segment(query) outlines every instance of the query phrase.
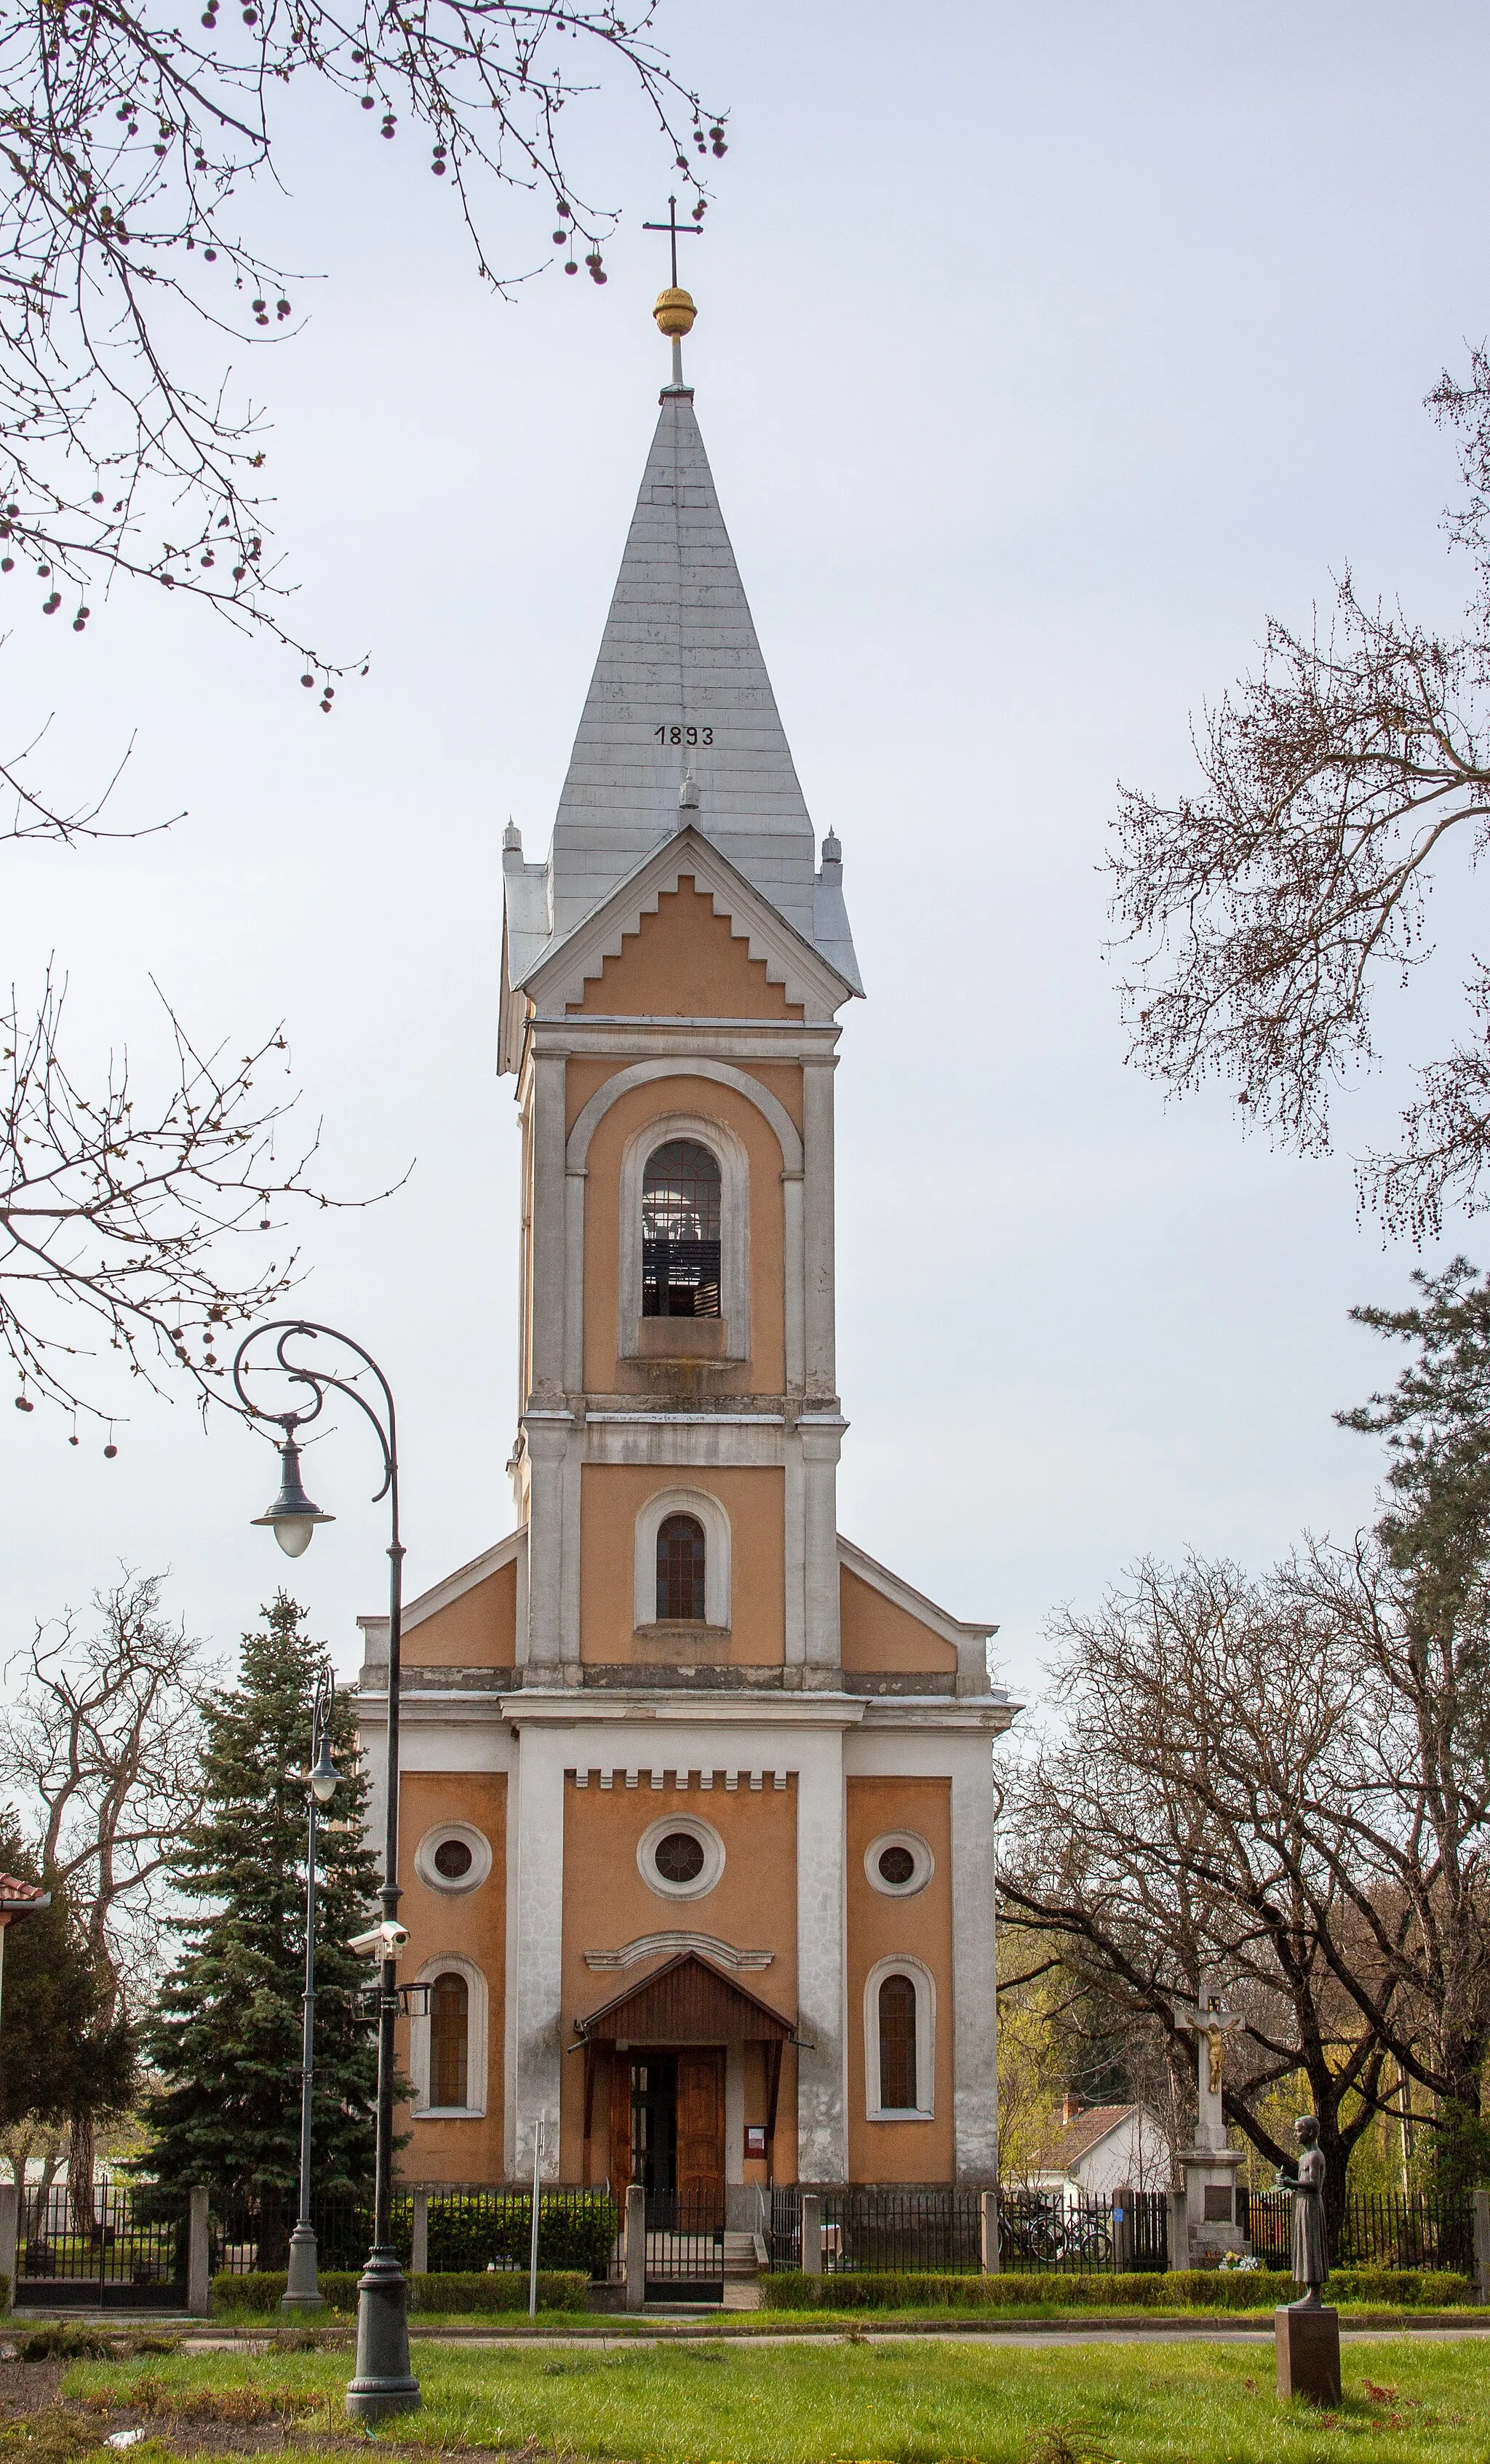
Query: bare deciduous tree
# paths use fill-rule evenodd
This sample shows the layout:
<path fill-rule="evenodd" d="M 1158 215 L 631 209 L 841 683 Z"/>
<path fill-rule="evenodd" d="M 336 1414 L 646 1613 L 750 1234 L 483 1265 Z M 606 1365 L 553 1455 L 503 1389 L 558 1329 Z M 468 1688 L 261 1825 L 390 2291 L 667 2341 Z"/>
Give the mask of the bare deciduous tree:
<path fill-rule="evenodd" d="M 1337 588 L 1331 621 L 1305 632 L 1270 619 L 1259 674 L 1223 697 L 1194 733 L 1203 789 L 1174 802 L 1123 790 L 1112 859 L 1113 913 L 1133 969 L 1123 986 L 1133 1060 L 1179 1092 L 1215 1078 L 1234 1085 L 1245 1117 L 1304 1154 L 1327 1149 L 1336 1088 L 1373 1056 L 1372 1000 L 1382 981 L 1399 980 L 1431 957 L 1426 897 L 1450 843 L 1473 866 L 1490 844 L 1490 351 L 1477 350 L 1465 385 L 1445 374 L 1430 402 L 1457 434 L 1465 495 L 1446 526 L 1474 562 L 1474 593 L 1459 632 L 1444 637 L 1360 596 L 1348 572 Z M 1480 961 L 1466 987 L 1466 1033 L 1422 1071 L 1396 1150 L 1358 1159 L 1360 1192 L 1390 1226 L 1419 1240 L 1437 1231 L 1451 1199 L 1476 1212 L 1490 1204 L 1490 966 Z"/>
<path fill-rule="evenodd" d="M 186 592 L 298 649 L 328 709 L 336 667 L 295 639 L 267 554 L 261 419 L 247 391 L 223 378 L 221 353 L 287 331 L 295 288 L 247 236 L 242 217 L 274 162 L 290 89 L 310 89 L 327 126 L 340 106 L 378 148 L 406 131 L 428 145 L 428 170 L 453 191 L 483 281 L 500 293 L 511 286 L 488 226 L 493 195 L 523 189 L 545 229 L 524 242 L 525 254 L 605 280 L 602 245 L 617 217 L 583 202 L 581 171 L 559 143 L 574 99 L 616 72 L 633 90 L 701 219 L 703 165 L 725 150 L 725 128 L 675 77 L 653 33 L 656 0 L 624 12 L 610 0 L 556 8 L 547 0 L 241 0 L 221 23 L 221 0 L 208 0 L 187 26 L 145 0 L 19 0 L 0 17 L 0 570 L 31 570 L 44 609 L 83 630 L 99 590 L 122 574 Z"/>
<path fill-rule="evenodd" d="M 1304 1593 L 1192 1558 L 1175 1572 L 1147 1562 L 1089 1617 L 1067 1611 L 1056 1621 L 1055 1696 L 1064 1726 L 1040 1749 L 1010 1805 L 999 1880 L 1007 1917 L 1066 1937 L 1094 1982 L 1165 2031 L 1177 2089 L 1194 2058 L 1175 2023 L 1175 2005 L 1194 2002 L 1205 1970 L 1218 1972 L 1244 2016 L 1228 2051 L 1226 2112 L 1275 2165 L 1287 2153 L 1258 2111 L 1275 2083 L 1301 2073 L 1320 2122 L 1332 2213 L 1342 2212 L 1348 2157 L 1375 2106 L 1397 1979 L 1378 1958 L 1356 1894 L 1344 1882 L 1332 1811 L 1362 1767 L 1370 1688 L 1329 1616 Z"/>
<path fill-rule="evenodd" d="M 292 1199 L 330 1204 L 306 1177 L 318 1139 L 275 1153 L 293 1106 L 254 1096 L 255 1080 L 288 1052 L 282 1032 L 237 1059 L 199 1051 L 166 1005 L 175 1067 L 148 1105 L 137 1102 L 127 1056 L 101 1062 L 91 1092 L 80 1086 L 61 1049 L 63 995 L 49 981 L 35 1017 L 24 1017 L 14 1000 L 0 1014 L 0 1340 L 20 1375 L 16 1408 L 31 1411 L 35 1397 L 104 1418 L 106 1390 L 96 1366 L 99 1348 L 153 1389 L 169 1370 L 182 1372 L 205 1403 L 225 1373 L 221 1355 L 231 1329 L 278 1300 L 296 1278 L 296 1254 L 232 1275 L 222 1256 L 226 1235 L 272 1229 L 271 1208 Z"/>
<path fill-rule="evenodd" d="M 209 1675 L 201 1646 L 162 1614 L 160 1579 L 127 1574 L 94 1598 L 99 1623 L 84 1634 L 72 1612 L 37 1628 L 25 1655 L 18 1691 L 0 1731 L 0 1785 L 11 1791 L 36 1832 L 40 1865 L 65 1887 L 100 1970 L 112 1980 L 114 2002 L 104 2015 L 142 2007 L 160 1971 L 159 1938 L 168 1919 L 170 1868 L 184 1831 L 202 1804 L 200 1697 Z M 92 2116 L 81 2112 L 72 2119 L 69 2164 L 75 2197 L 86 2211 L 93 2173 Z"/>

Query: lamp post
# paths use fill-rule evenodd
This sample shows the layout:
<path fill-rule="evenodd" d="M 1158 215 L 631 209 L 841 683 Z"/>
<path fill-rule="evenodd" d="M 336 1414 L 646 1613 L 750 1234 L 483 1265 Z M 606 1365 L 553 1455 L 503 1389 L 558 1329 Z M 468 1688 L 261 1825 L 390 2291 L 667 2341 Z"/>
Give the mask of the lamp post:
<path fill-rule="evenodd" d="M 325 2305 L 318 2288 L 317 2241 L 311 2219 L 312 2140 L 316 1988 L 315 1944 L 318 1814 L 331 1803 L 340 1777 L 330 1758 L 329 1736 L 336 1693 L 334 1675 L 327 1669 L 318 1686 L 313 1708 L 311 1764 L 307 1773 L 307 1869 L 302 2041 L 299 2214 L 290 2241 L 287 2286 L 280 2307 L 288 2314 L 321 2310 Z"/>
<path fill-rule="evenodd" d="M 400 1536 L 395 1407 L 386 1379 L 370 1354 L 345 1334 L 310 1321 L 275 1321 L 252 1331 L 237 1349 L 232 1371 L 235 1391 L 252 1418 L 275 1421 L 280 1428 L 281 1489 L 273 1506 L 253 1522 L 270 1528 L 288 1555 L 303 1554 L 318 1524 L 335 1519 L 313 1505 L 301 1483 L 297 1431 L 317 1420 L 330 1393 L 352 1400 L 372 1425 L 381 1448 L 384 1477 L 372 1501 L 390 1500 L 389 1647 L 387 1686 L 383 1917 L 380 1925 L 349 1947 L 378 1951 L 380 1966 L 373 2246 L 360 2282 L 356 2370 L 346 2391 L 346 2409 L 358 2419 L 373 2420 L 420 2408 L 422 2391 L 411 2371 L 406 2315 L 406 2280 L 392 2244 L 391 2207 L 396 2021 L 400 2007 L 396 1956 L 407 1934 L 398 1922 L 399 1733 L 403 1547 Z M 289 1412 L 268 1412 L 251 1397 L 244 1376 L 275 1372 L 310 1399 Z M 343 1377 L 288 1353 L 322 1338 L 344 1347 L 362 1366 Z M 382 1401 L 383 1417 L 354 1381 L 369 1372 Z M 271 1356 L 251 1360 L 251 1353 L 267 1344 Z"/>

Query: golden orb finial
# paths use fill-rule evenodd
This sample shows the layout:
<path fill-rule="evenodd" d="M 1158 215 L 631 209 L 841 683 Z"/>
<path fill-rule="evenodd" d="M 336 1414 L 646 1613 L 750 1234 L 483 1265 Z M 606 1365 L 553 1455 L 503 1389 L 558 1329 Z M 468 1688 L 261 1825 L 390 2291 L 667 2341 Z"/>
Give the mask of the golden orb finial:
<path fill-rule="evenodd" d="M 689 334 L 692 329 L 697 313 L 694 301 L 689 292 L 673 285 L 660 294 L 653 308 L 654 319 L 664 336 L 676 341 Z"/>

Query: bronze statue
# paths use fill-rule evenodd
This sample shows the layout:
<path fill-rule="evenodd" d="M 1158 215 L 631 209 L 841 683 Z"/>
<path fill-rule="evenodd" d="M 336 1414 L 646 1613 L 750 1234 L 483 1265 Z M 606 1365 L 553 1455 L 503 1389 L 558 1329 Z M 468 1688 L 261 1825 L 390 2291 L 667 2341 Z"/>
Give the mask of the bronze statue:
<path fill-rule="evenodd" d="M 1279 2183 L 1293 2191 L 1292 2248 L 1292 2274 L 1294 2280 L 1306 2288 L 1303 2297 L 1289 2306 L 1297 2311 L 1321 2309 L 1321 2288 L 1329 2274 L 1329 2255 L 1323 2196 L 1326 2164 L 1319 2143 L 1319 2124 L 1314 2115 L 1304 2115 L 1295 2123 L 1294 2131 L 1302 2148 L 1296 2169 L 1280 2168 Z"/>

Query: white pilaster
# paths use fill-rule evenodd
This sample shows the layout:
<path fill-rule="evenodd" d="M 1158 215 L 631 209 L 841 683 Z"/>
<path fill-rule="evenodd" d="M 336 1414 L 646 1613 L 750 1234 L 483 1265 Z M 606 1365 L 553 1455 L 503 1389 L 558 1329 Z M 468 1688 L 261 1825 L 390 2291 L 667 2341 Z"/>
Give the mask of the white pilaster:
<path fill-rule="evenodd" d="M 799 2018 L 798 2172 L 805 2182 L 839 2182 L 847 2180 L 845 1986 L 844 1794 L 842 1737 L 833 1733 L 800 1740 L 798 1810 L 798 1990 Z"/>
<path fill-rule="evenodd" d="M 996 2181 L 997 2169 L 997 2022 L 995 1870 L 995 1799 L 990 1738 L 984 1733 L 948 1741 L 952 1749 L 952 1844 L 956 1885 L 953 1898 L 953 2089 L 954 2169 L 958 2180 Z"/>
<path fill-rule="evenodd" d="M 564 1392 L 564 1336 L 567 1245 L 565 1232 L 565 1057 L 540 1053 L 536 1059 L 533 1114 L 532 1330 L 532 1398 L 551 1408 L 562 1401 Z"/>
<path fill-rule="evenodd" d="M 564 1577 L 566 1508 L 566 1465 L 572 1423 L 566 1412 L 529 1412 L 523 1419 L 529 1463 L 529 1497 L 528 1670 L 531 1683 L 537 1668 L 557 1669 L 564 1657 Z"/>
<path fill-rule="evenodd" d="M 819 1673 L 808 1682 L 820 1683 L 827 1671 L 835 1683 L 841 1667 L 840 1586 L 836 1504 L 836 1478 L 845 1422 L 833 1416 L 815 1420 L 799 1419 L 797 1433 L 802 1460 L 804 1612 L 804 1660 L 807 1669 Z"/>
<path fill-rule="evenodd" d="M 836 1402 L 834 1133 L 832 1060 L 821 1061 L 814 1055 L 803 1068 L 803 1221 L 804 1390 L 808 1404 Z"/>
<path fill-rule="evenodd" d="M 559 2167 L 558 2123 L 561 2076 L 561 1988 L 565 1734 L 525 1733 L 517 1769 L 516 1801 L 509 1850 L 515 1875 L 510 1907 L 509 1943 L 515 1945 L 515 1961 L 509 1960 L 510 2007 L 514 2010 L 509 2068 L 513 2109 L 507 2135 L 509 2172 L 515 2178 L 531 2180 L 536 2128 L 540 2114 L 550 2117 L 544 2172 L 557 2176 Z"/>

